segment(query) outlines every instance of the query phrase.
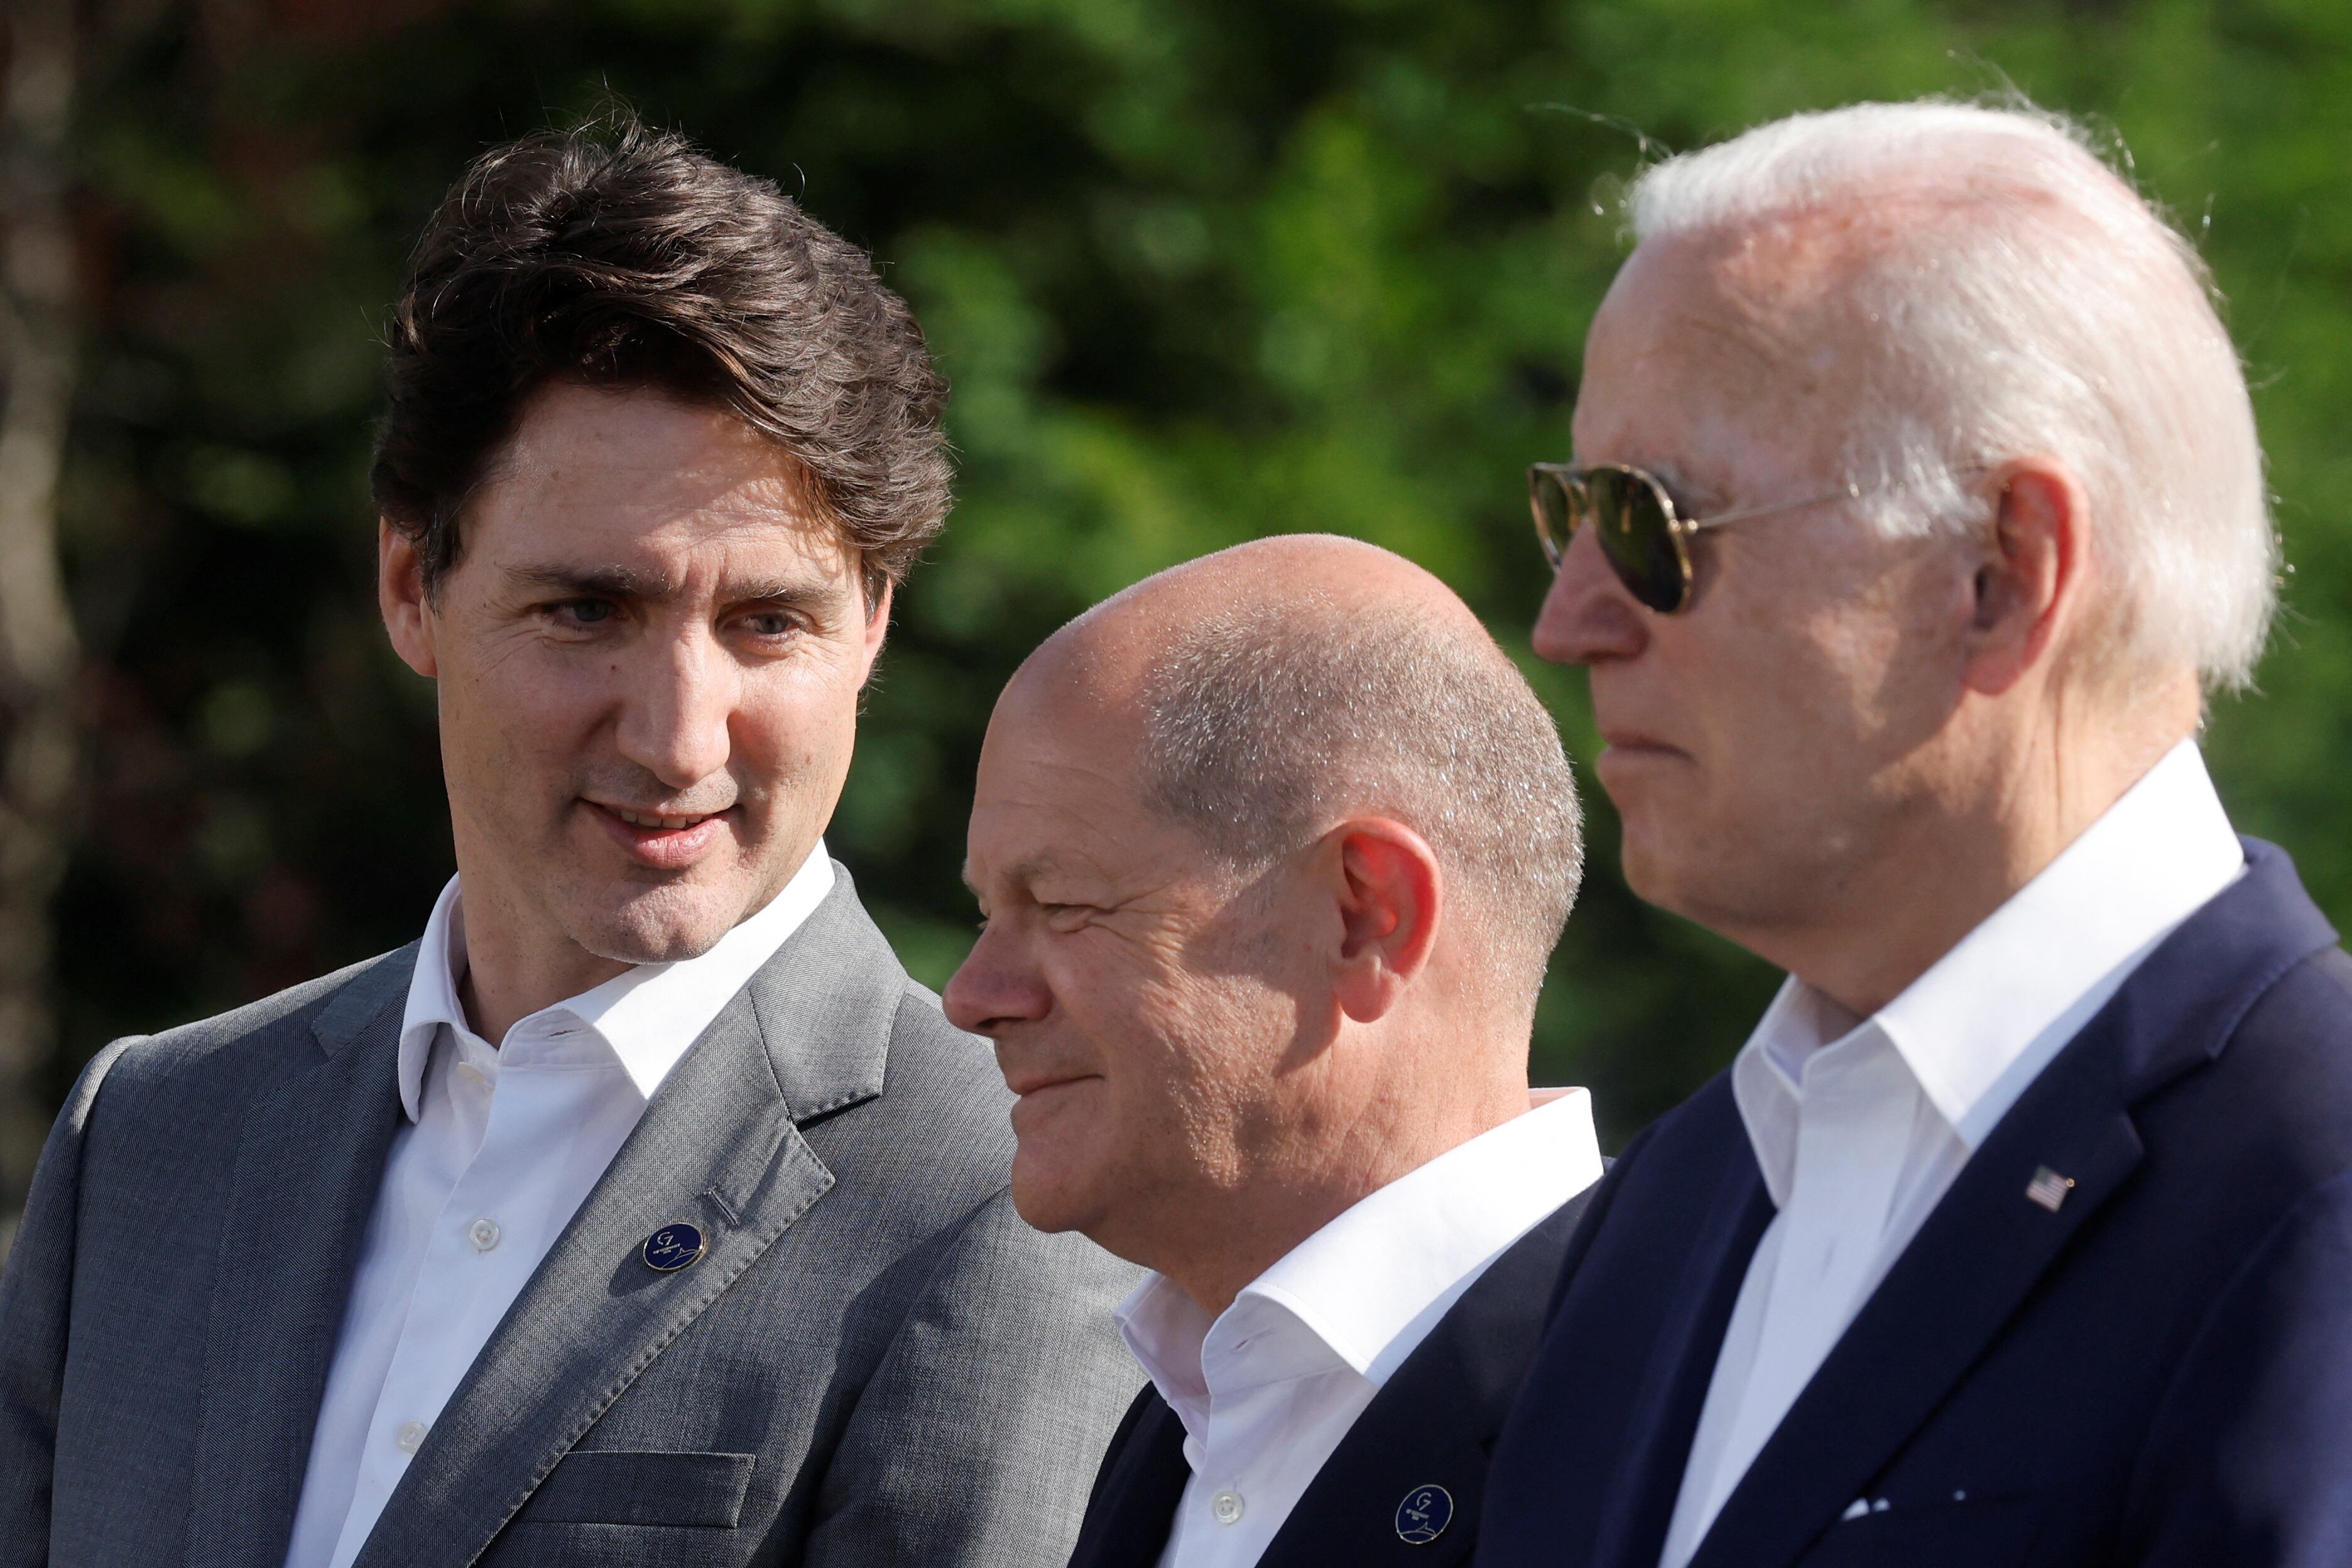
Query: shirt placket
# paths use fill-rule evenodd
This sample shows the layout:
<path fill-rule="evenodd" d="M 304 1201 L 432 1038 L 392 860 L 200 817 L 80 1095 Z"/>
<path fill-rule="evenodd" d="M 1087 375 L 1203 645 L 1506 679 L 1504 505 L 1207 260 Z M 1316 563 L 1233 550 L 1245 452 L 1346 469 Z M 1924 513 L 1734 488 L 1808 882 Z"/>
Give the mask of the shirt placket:
<path fill-rule="evenodd" d="M 1822 1051 L 1805 1065 L 1790 1195 L 1780 1217 L 1783 1228 L 1733 1449 L 1739 1462 L 1727 1468 L 1719 1505 L 1798 1397 L 1851 1319 L 1855 1296 L 1872 1276 L 1909 1138 L 1916 1089 L 1900 1058 L 1883 1037 L 1873 1036 Z"/>
<path fill-rule="evenodd" d="M 533 1121 L 531 1074 L 509 1072 L 499 1053 L 475 1038 L 459 1037 L 449 1084 L 449 1109 L 475 1150 L 436 1219 L 365 1444 L 351 1520 L 330 1568 L 348 1568 L 379 1514 L 470 1364 L 455 1365 L 447 1347 L 463 1338 L 468 1319 L 485 1299 L 511 1299 L 506 1277 L 517 1252 L 509 1245 L 510 1218 L 498 1215 L 489 1192 L 511 1146 Z"/>
<path fill-rule="evenodd" d="M 1265 1454 L 1272 1429 L 1280 1424 L 1283 1380 L 1270 1376 L 1266 1357 L 1279 1355 L 1281 1345 L 1259 1301 L 1244 1296 L 1241 1311 L 1213 1326 L 1202 1347 L 1202 1374 L 1211 1395 L 1197 1472 L 1203 1485 L 1180 1561 L 1187 1567 L 1255 1563 L 1265 1543 L 1263 1515 L 1253 1515 L 1244 1471 L 1247 1456 Z"/>

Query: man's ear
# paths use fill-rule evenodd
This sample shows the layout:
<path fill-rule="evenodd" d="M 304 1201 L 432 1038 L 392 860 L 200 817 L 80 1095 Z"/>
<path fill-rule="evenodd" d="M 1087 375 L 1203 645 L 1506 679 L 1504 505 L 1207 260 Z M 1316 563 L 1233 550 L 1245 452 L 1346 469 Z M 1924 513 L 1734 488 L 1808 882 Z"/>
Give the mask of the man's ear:
<path fill-rule="evenodd" d="M 1360 818 L 1341 824 L 1324 837 L 1328 885 L 1337 899 L 1342 939 L 1332 958 L 1334 995 L 1347 1016 L 1360 1023 L 1372 1023 L 1391 1010 L 1424 967 L 1432 952 L 1443 913 L 1443 877 L 1434 853 L 1414 830 L 1387 818 Z"/>
<path fill-rule="evenodd" d="M 894 595 L 894 585 L 887 577 L 868 610 L 868 619 L 864 630 L 864 670 L 861 676 L 861 686 L 871 678 L 887 633 Z"/>
<path fill-rule="evenodd" d="M 415 672 L 429 679 L 437 677 L 437 657 L 435 645 L 437 619 L 428 600 L 422 562 L 413 540 L 387 521 L 379 519 L 379 599 L 381 612 L 395 653 Z"/>
<path fill-rule="evenodd" d="M 2088 555 L 2087 499 L 2081 484 L 2063 466 L 2042 458 L 2005 465 L 1992 476 L 2000 487 L 1994 527 L 1976 562 L 1964 679 L 1972 690 L 1995 697 L 2008 690 L 2042 658 L 2063 625 L 2074 615 Z"/>

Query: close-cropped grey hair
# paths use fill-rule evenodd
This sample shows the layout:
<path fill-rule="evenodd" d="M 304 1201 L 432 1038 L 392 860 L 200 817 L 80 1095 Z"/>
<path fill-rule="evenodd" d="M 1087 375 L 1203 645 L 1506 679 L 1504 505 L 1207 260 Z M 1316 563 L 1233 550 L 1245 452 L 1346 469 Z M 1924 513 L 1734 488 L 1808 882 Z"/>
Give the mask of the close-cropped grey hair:
<path fill-rule="evenodd" d="M 1490 948 L 1494 971 L 1531 1001 L 1578 893 L 1584 853 L 1574 778 L 1551 718 L 1516 666 L 1483 632 L 1398 610 L 1302 615 L 1288 605 L 1227 610 L 1190 625 L 1155 658 L 1143 681 L 1144 739 L 1139 770 L 1146 801 L 1186 826 L 1234 867 L 1253 869 L 1297 850 L 1349 815 L 1384 815 L 1419 832 L 1441 860 L 1456 915 Z"/>
<path fill-rule="evenodd" d="M 2246 686 L 2263 648 L 2275 599 L 2279 558 L 2247 382 L 2196 248 L 2095 153 L 2090 133 L 2063 117 L 2028 107 L 1997 108 L 1933 101 L 1864 104 L 1780 120 L 1648 169 L 1628 189 L 1627 212 L 1637 241 L 1797 217 L 1855 237 L 1833 307 L 1869 325 L 1870 374 L 1838 480 L 1883 490 L 1860 504 L 1883 531 L 1920 533 L 1981 526 L 1984 508 L 1964 488 L 1969 473 L 2027 457 L 2054 458 L 2073 471 L 2089 498 L 2094 549 L 2118 567 L 2118 594 L 2101 614 L 2100 663 L 2126 675 L 2193 662 L 2209 688 Z"/>

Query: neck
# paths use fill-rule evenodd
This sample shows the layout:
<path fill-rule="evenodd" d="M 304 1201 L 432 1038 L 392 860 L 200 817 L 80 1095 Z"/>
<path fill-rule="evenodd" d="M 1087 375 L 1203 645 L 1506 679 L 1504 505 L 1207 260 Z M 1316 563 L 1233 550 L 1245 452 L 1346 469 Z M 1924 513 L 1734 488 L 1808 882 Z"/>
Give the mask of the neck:
<path fill-rule="evenodd" d="M 1339 1215 L 1397 1179 L 1530 1109 L 1524 1042 L 1485 1073 L 1461 1059 L 1458 1030 L 1417 1054 L 1421 1060 L 1454 1070 L 1451 1080 L 1391 1084 L 1371 1094 L 1313 1106 L 1289 1128 L 1272 1159 L 1244 1161 L 1241 1172 L 1211 1194 L 1187 1194 L 1181 1215 L 1159 1239 L 1165 1245 L 1126 1254 L 1167 1276 L 1213 1318 L 1222 1313 L 1245 1287 Z"/>
<path fill-rule="evenodd" d="M 635 966 L 625 961 L 599 957 L 560 933 L 542 933 L 494 879 L 467 871 L 461 855 L 464 964 L 457 997 L 474 1031 L 496 1047 L 517 1022 L 546 1007 L 585 992 Z"/>
<path fill-rule="evenodd" d="M 1813 986 L 1858 1016 L 1870 1017 L 1889 1004 L 2060 855 L 2182 739 L 2195 731 L 2198 694 L 2192 679 L 2187 688 L 2189 715 L 2117 731 L 2075 731 L 2056 723 L 1990 752 L 1990 758 L 1925 793 L 1931 803 L 1885 837 L 1812 920 L 1733 938 Z"/>

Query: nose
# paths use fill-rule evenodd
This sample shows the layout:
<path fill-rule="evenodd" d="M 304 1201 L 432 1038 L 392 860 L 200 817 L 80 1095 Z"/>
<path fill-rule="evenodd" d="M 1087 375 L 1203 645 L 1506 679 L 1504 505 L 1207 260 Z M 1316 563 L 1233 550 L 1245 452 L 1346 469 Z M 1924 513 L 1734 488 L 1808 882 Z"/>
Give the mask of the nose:
<path fill-rule="evenodd" d="M 1010 1026 L 1041 1020 L 1052 1010 L 1051 992 L 1026 956 L 1018 936 L 993 922 L 983 928 L 981 936 L 942 991 L 942 1003 L 948 1017 L 957 1027 L 971 1033 L 993 1037 Z"/>
<path fill-rule="evenodd" d="M 689 625 L 674 637 L 643 644 L 643 662 L 626 693 L 617 728 L 617 746 L 625 757 L 657 776 L 667 787 L 682 792 L 724 769 L 731 755 L 730 724 L 741 698 L 741 673 L 735 660 L 705 627 Z"/>
<path fill-rule="evenodd" d="M 1592 531 L 1589 526 L 1575 532 L 1538 616 L 1530 642 L 1538 656 L 1556 663 L 1588 665 L 1635 657 L 1645 647 L 1649 633 L 1646 610 L 1631 596 L 1608 563 Z"/>

